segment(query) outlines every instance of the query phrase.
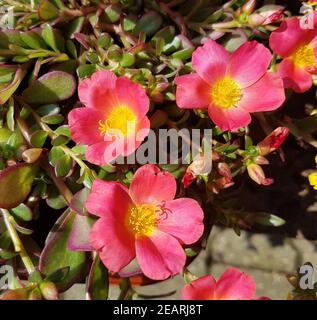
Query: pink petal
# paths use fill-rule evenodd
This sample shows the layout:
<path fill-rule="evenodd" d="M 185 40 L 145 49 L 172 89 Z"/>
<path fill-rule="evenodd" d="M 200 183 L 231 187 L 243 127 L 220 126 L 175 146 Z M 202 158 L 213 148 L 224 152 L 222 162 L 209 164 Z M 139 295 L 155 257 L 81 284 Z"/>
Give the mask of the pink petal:
<path fill-rule="evenodd" d="M 151 237 L 138 237 L 136 240 L 136 256 L 139 264 L 143 272 L 148 278 L 156 280 L 163 280 L 180 272 L 184 266 L 186 261 L 186 256 L 184 251 L 178 240 L 171 236 L 156 229 Z"/>
<path fill-rule="evenodd" d="M 176 101 L 177 105 L 181 108 L 189 109 L 198 108 L 207 108 L 210 102 L 210 94 L 211 90 L 209 85 L 197 74 L 190 74 L 184 75 L 176 78 L 175 82 L 177 86 L 176 93 Z"/>
<path fill-rule="evenodd" d="M 220 108 L 212 104 L 210 104 L 208 109 L 208 113 L 210 117 L 213 121 L 221 130 L 226 131 L 224 130 L 234 131 L 249 124 L 251 121 L 251 117 L 249 113 L 242 108 L 234 107 L 226 109 Z"/>
<path fill-rule="evenodd" d="M 155 165 L 148 164 L 139 168 L 135 173 L 131 183 L 130 190 L 130 195 L 133 200 L 135 204 L 153 203 L 157 203 L 174 199 L 176 193 L 177 187 L 175 179 L 170 173 L 161 170 Z"/>
<path fill-rule="evenodd" d="M 263 45 L 255 41 L 249 41 L 242 45 L 232 54 L 230 62 L 227 71 L 229 75 L 237 81 L 242 88 L 248 87 L 253 84 L 257 81 L 266 73 L 267 69 L 271 62 L 272 56 L 269 50 Z"/>
<path fill-rule="evenodd" d="M 96 215 L 100 217 L 108 217 L 111 215 L 115 215 L 119 217 L 123 217 L 128 211 L 130 206 L 132 206 L 132 202 L 129 196 L 127 187 L 117 182 L 110 181 L 104 181 L 100 179 L 96 179 L 93 184 L 91 192 L 87 200 L 85 205 L 88 211 L 92 214 Z"/>
<path fill-rule="evenodd" d="M 276 74 L 271 73 L 267 72 L 259 81 L 247 88 L 243 89 L 243 96 L 241 100 L 238 105 L 249 112 L 256 112 L 269 111 L 274 110 L 281 106 L 285 100 L 285 94 L 283 82 L 281 78 Z"/>
<path fill-rule="evenodd" d="M 270 46 L 273 51 L 280 56 L 285 58 L 291 55 L 300 45 L 307 44 L 312 40 L 315 35 L 315 31 L 310 29 L 304 29 L 300 27 L 300 20 L 297 18 L 289 18 L 282 22 L 280 27 L 275 31 L 271 33 L 269 43 L 270 41 Z"/>
<path fill-rule="evenodd" d="M 126 140 L 124 143 L 124 153 L 123 151 L 124 156 L 128 156 L 134 152 L 138 148 L 148 135 L 150 130 L 150 123 L 149 118 L 145 117 L 138 123 L 136 132 L 130 136 L 126 138 Z"/>
<path fill-rule="evenodd" d="M 99 125 L 99 121 L 104 119 L 104 115 L 101 111 L 94 109 L 88 108 L 82 107 L 84 108 L 76 108 L 70 111 L 68 115 L 68 119 L 72 138 L 77 143 L 90 145 L 98 142 L 103 141 L 103 137 L 100 133 L 99 128 L 98 130 Z"/>
<path fill-rule="evenodd" d="M 278 72 L 281 78 L 283 79 L 285 88 L 291 88 L 296 92 L 302 93 L 308 90 L 312 87 L 312 78 L 310 74 L 305 70 L 294 65 L 294 63 L 289 59 L 285 59 L 279 64 L 278 68 Z"/>
<path fill-rule="evenodd" d="M 109 150 L 111 143 L 107 141 L 102 141 L 88 146 L 86 153 L 86 159 L 91 163 L 98 165 L 104 165 L 108 164 L 113 160 L 116 158 Z"/>
<path fill-rule="evenodd" d="M 123 220 L 118 218 L 115 213 L 113 215 L 109 215 L 105 218 L 99 219 L 94 225 L 90 235 L 90 241 L 95 250 L 100 251 L 100 257 L 105 266 L 112 272 L 117 272 L 130 263 L 135 257 L 134 237 L 123 227 Z"/>
<path fill-rule="evenodd" d="M 199 240 L 202 235 L 204 228 L 203 222 L 204 214 L 202 210 L 197 201 L 187 198 L 181 198 L 175 200 L 169 201 L 165 203 L 166 213 L 166 217 L 160 220 L 157 226 L 159 230 L 172 235 L 177 238 L 183 243 L 187 244 L 191 244 Z"/>
<path fill-rule="evenodd" d="M 229 63 L 230 55 L 226 50 L 226 49 L 213 40 L 209 40 L 202 46 L 195 50 L 192 56 L 192 64 L 195 71 L 197 71 L 198 75 L 202 78 L 208 83 L 211 84 L 219 78 L 224 76 L 226 71 L 227 65 Z"/>
<path fill-rule="evenodd" d="M 234 268 L 230 268 L 225 271 L 221 276 L 217 282 L 216 287 L 216 293 L 217 299 L 222 300 L 250 300 L 254 299 L 256 291 L 256 284 L 252 277 L 242 272 L 238 269 Z"/>
<path fill-rule="evenodd" d="M 181 292 L 182 298 L 182 299 L 187 300 L 214 300 L 214 291 L 216 284 L 216 282 L 214 278 L 210 275 L 206 275 L 206 276 L 201 277 L 196 280 L 193 281 L 189 284 L 185 285 Z"/>
<path fill-rule="evenodd" d="M 119 77 L 116 82 L 116 92 L 118 99 L 120 105 L 127 106 L 133 109 L 139 119 L 141 119 L 145 116 L 149 109 L 149 99 L 144 88 L 142 88 L 140 84 L 135 83 L 131 80 L 126 77 Z"/>
<path fill-rule="evenodd" d="M 79 83 L 78 90 L 78 94 L 81 101 L 86 107 L 93 108 L 100 108 L 104 109 L 108 105 L 109 108 L 109 93 L 111 94 L 115 88 L 116 80 L 117 78 L 113 72 L 106 70 L 102 70 L 94 73 L 91 77 L 84 80 Z"/>

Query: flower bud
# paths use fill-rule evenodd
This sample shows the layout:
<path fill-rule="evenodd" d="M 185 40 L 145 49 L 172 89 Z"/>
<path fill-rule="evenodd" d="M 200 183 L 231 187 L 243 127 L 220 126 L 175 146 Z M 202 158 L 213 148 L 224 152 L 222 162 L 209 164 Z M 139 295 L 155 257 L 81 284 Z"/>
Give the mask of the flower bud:
<path fill-rule="evenodd" d="M 249 24 L 253 26 L 267 25 L 268 24 L 274 23 L 282 19 L 284 14 L 285 8 L 285 7 L 277 5 L 269 5 L 263 7 L 255 12 L 249 16 Z"/>
<path fill-rule="evenodd" d="M 289 129 L 285 127 L 279 127 L 276 129 L 269 135 L 257 145 L 257 147 L 258 151 L 261 156 L 265 156 L 279 148 L 285 140 L 289 134 Z"/>
<path fill-rule="evenodd" d="M 242 10 L 244 13 L 251 14 L 254 10 L 255 8 L 257 3 L 256 2 L 258 1 L 254 0 L 249 0 L 242 6 Z"/>
<path fill-rule="evenodd" d="M 41 155 L 43 150 L 44 149 L 38 148 L 32 148 L 25 150 L 22 154 L 22 158 L 25 162 L 29 163 L 33 163 L 37 161 Z"/>
<path fill-rule="evenodd" d="M 32 290 L 31 290 L 28 296 L 28 300 L 42 300 L 42 295 L 38 287 L 36 287 Z"/>
<path fill-rule="evenodd" d="M 41 283 L 40 284 L 40 289 L 43 296 L 46 300 L 57 300 L 58 298 L 58 291 L 54 283 L 53 282 L 45 281 Z"/>
<path fill-rule="evenodd" d="M 257 183 L 257 184 L 266 186 L 271 185 L 274 181 L 274 180 L 270 178 L 266 178 L 263 170 L 260 166 L 254 163 L 252 163 L 247 166 L 247 170 L 249 175 L 251 179 Z"/>

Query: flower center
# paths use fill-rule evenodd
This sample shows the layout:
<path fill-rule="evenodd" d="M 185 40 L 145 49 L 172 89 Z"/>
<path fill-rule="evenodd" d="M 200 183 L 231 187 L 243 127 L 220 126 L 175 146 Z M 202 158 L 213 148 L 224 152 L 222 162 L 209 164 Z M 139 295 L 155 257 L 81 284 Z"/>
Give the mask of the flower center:
<path fill-rule="evenodd" d="M 105 121 L 99 120 L 99 130 L 101 135 L 107 134 L 112 135 L 116 135 L 116 132 L 113 130 L 119 131 L 125 138 L 129 134 L 135 132 L 136 120 L 136 116 L 132 109 L 128 107 L 124 106 L 119 106 L 110 113 Z"/>
<path fill-rule="evenodd" d="M 310 45 L 303 45 L 305 46 L 300 46 L 292 55 L 292 57 L 294 64 L 300 67 L 310 67 L 314 66 L 316 62 L 314 50 Z"/>
<path fill-rule="evenodd" d="M 156 205 L 142 204 L 144 205 L 135 206 L 130 209 L 127 220 L 127 224 L 128 228 L 133 234 L 138 235 L 149 236 L 153 231 L 156 225 L 157 221 L 157 212 L 159 209 Z"/>
<path fill-rule="evenodd" d="M 213 85 L 211 94 L 213 102 L 218 106 L 225 109 L 230 108 L 236 106 L 239 101 L 240 101 L 242 94 L 241 90 L 239 86 L 236 81 L 229 77 L 226 77 L 220 80 L 219 80 Z"/>

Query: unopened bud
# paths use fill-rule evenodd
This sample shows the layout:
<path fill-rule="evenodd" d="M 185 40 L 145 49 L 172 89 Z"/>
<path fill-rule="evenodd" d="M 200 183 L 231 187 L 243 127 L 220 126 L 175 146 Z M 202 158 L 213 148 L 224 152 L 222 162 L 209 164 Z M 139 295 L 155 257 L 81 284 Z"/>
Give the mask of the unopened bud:
<path fill-rule="evenodd" d="M 35 287 L 35 288 L 31 290 L 28 296 L 28 300 L 42 300 L 42 295 L 38 287 Z"/>
<path fill-rule="evenodd" d="M 289 134 L 289 129 L 285 127 L 279 127 L 276 129 L 269 135 L 257 145 L 257 147 L 258 151 L 261 156 L 265 156 L 274 151 L 278 149 L 283 143 L 288 136 Z"/>
<path fill-rule="evenodd" d="M 54 283 L 53 282 L 45 281 L 41 283 L 40 284 L 40 289 L 43 296 L 46 300 L 57 300 L 58 298 L 58 291 Z"/>
<path fill-rule="evenodd" d="M 252 163 L 247 166 L 247 170 L 249 175 L 251 179 L 257 183 L 257 184 L 266 186 L 271 185 L 274 181 L 274 180 L 270 178 L 266 178 L 263 170 L 260 166 L 254 163 Z"/>
<path fill-rule="evenodd" d="M 257 2 L 256 0 L 251 0 L 247 1 L 244 5 L 243 4 L 242 11 L 248 14 L 251 14 L 255 9 Z"/>

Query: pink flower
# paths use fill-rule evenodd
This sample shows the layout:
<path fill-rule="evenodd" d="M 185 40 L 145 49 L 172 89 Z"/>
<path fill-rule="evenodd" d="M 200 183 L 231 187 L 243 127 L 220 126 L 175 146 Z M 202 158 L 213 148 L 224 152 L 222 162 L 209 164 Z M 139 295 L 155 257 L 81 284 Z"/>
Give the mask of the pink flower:
<path fill-rule="evenodd" d="M 117 78 L 114 73 L 104 70 L 95 72 L 90 78 L 81 81 L 78 88 L 79 97 L 85 107 L 73 109 L 68 116 L 70 128 L 73 140 L 77 143 L 88 145 L 86 157 L 89 162 L 99 165 L 107 164 L 121 155 L 127 156 L 135 151 L 148 134 L 150 126 L 150 122 L 146 115 L 149 109 L 149 100 L 144 89 L 139 85 L 124 77 Z"/>
<path fill-rule="evenodd" d="M 252 277 L 235 268 L 230 268 L 225 271 L 217 281 L 210 275 L 204 276 L 184 286 L 182 290 L 182 298 L 185 300 L 250 300 L 259 299 L 263 300 L 268 298 L 263 297 L 255 298 L 256 290 L 256 283 Z"/>
<path fill-rule="evenodd" d="M 284 59 L 282 61 L 278 66 L 278 72 L 283 79 L 285 87 L 290 88 L 297 92 L 304 92 L 311 88 L 312 84 L 312 75 L 317 73 L 317 62 L 316 58 L 317 46 L 317 29 L 313 22 L 311 28 L 301 25 L 301 20 L 298 18 L 289 18 L 282 22 L 281 26 L 270 35 L 270 46 L 274 52 Z M 317 11 L 311 18 L 316 19 Z"/>
<path fill-rule="evenodd" d="M 90 236 L 90 240 L 95 250 L 99 251 L 101 260 L 111 272 L 118 272 L 132 261 L 135 257 L 143 273 L 149 278 L 158 280 L 167 278 L 180 272 L 185 264 L 186 256 L 181 244 L 191 244 L 199 240 L 203 232 L 203 211 L 195 200 L 187 198 L 174 199 L 177 187 L 174 177 L 169 172 L 163 172 L 154 165 L 144 165 L 136 171 L 129 189 L 120 183 L 114 182 L 108 182 L 98 179 L 94 182 L 91 193 L 87 199 L 86 206 L 89 212 L 100 217 L 93 227 Z"/>
<path fill-rule="evenodd" d="M 194 52 L 192 58 L 192 64 L 197 73 L 181 76 L 176 79 L 177 88 L 176 95 L 176 101 L 179 107 L 191 109 L 194 108 L 208 108 L 208 112 L 211 119 L 223 130 L 228 130 L 232 131 L 247 125 L 251 122 L 250 112 L 270 111 L 277 109 L 285 101 L 285 95 L 282 80 L 275 74 L 266 71 L 270 64 L 272 57 L 270 51 L 262 45 L 255 41 L 247 42 L 240 47 L 232 54 L 226 51 L 223 47 L 212 40 L 209 40 L 201 47 Z"/>

